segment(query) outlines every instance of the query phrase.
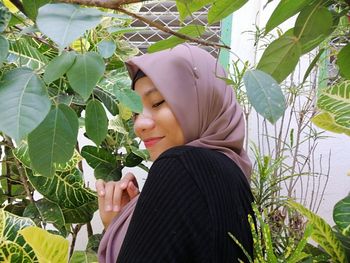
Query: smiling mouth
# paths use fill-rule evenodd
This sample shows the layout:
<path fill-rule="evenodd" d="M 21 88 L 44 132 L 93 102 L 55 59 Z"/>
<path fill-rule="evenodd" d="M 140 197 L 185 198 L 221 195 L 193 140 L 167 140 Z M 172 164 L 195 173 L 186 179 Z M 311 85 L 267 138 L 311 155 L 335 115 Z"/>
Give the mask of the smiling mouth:
<path fill-rule="evenodd" d="M 144 140 L 144 144 L 146 148 L 149 148 L 153 146 L 157 143 L 162 139 L 165 137 L 157 137 L 155 138 L 151 138 Z"/>

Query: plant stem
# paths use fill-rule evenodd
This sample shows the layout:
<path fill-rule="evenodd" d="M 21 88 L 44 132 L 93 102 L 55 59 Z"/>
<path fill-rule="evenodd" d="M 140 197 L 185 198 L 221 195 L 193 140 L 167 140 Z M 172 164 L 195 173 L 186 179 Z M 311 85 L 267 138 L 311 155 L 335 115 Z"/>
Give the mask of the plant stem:
<path fill-rule="evenodd" d="M 72 240 L 70 248 L 69 257 L 70 258 L 71 258 L 74 251 L 76 241 L 78 233 L 80 230 L 82 226 L 81 224 L 77 224 L 73 229 L 72 236 Z"/>

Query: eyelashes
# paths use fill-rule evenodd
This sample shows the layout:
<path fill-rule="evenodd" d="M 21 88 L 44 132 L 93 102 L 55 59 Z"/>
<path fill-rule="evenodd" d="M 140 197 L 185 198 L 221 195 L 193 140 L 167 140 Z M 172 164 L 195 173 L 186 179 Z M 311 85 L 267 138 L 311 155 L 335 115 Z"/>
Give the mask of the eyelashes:
<path fill-rule="evenodd" d="M 153 108 L 155 109 L 162 105 L 165 101 L 164 99 L 158 102 L 153 104 L 152 107 Z M 140 113 L 136 113 L 134 112 L 132 117 L 133 121 L 135 121 L 137 117 L 137 115 L 138 117 Z"/>

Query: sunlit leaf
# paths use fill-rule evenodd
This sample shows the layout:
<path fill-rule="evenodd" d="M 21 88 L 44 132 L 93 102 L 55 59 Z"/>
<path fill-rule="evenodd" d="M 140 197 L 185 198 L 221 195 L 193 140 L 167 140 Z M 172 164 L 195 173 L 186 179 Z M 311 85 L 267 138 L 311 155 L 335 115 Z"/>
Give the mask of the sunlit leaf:
<path fill-rule="evenodd" d="M 207 5 L 215 1 L 216 0 L 176 0 L 176 5 L 180 16 L 180 20 L 183 20 L 192 13 L 199 10 L 200 9 L 206 5 Z"/>
<path fill-rule="evenodd" d="M 74 63 L 67 72 L 67 76 L 70 84 L 74 90 L 82 96 L 84 100 L 87 100 L 91 94 L 93 89 L 96 85 L 102 76 L 105 70 L 105 65 L 103 60 L 101 56 L 94 52 L 88 52 L 86 53 L 77 55 Z"/>
<path fill-rule="evenodd" d="M 76 40 L 69 46 L 74 50 L 78 52 L 83 53 L 89 50 L 91 46 L 89 41 L 85 38 L 80 38 Z"/>
<path fill-rule="evenodd" d="M 171 48 L 177 46 L 177 45 L 185 42 L 187 40 L 174 36 L 172 36 L 168 38 L 157 42 L 148 47 L 148 52 L 151 53 Z M 205 31 L 205 27 L 200 25 L 197 25 L 191 24 L 181 28 L 178 32 L 179 33 L 192 37 L 198 37 L 202 35 Z"/>
<path fill-rule="evenodd" d="M 17 7 L 9 0 L 3 0 L 4 5 L 11 11 L 9 12 L 15 13 L 19 11 Z"/>
<path fill-rule="evenodd" d="M 40 7 L 36 21 L 40 31 L 47 35 L 50 38 L 62 49 L 68 46 L 76 39 L 82 36 L 86 31 L 95 27 L 99 24 L 103 14 L 100 10 L 93 8 L 85 8 L 70 4 L 56 3 L 58 4 L 48 4 Z"/>
<path fill-rule="evenodd" d="M 101 103 L 97 100 L 92 100 L 87 104 L 86 108 L 85 123 L 86 132 L 88 136 L 96 145 L 100 145 L 102 141 L 106 138 L 108 126 L 108 119 L 105 111 Z"/>
<path fill-rule="evenodd" d="M 334 115 L 327 112 L 322 112 L 316 115 L 312 118 L 312 122 L 317 126 L 323 129 L 336 133 L 343 133 L 349 136 L 350 136 L 350 129 L 344 127 L 339 125 L 335 122 Z"/>
<path fill-rule="evenodd" d="M 339 67 L 339 72 L 340 70 L 341 75 L 350 80 L 350 43 L 349 43 L 344 47 L 342 48 L 338 54 L 337 59 L 337 63 Z"/>
<path fill-rule="evenodd" d="M 35 226 L 31 226 L 20 230 L 20 232 L 33 249 L 38 258 L 39 262 L 55 263 L 59 263 L 68 262 L 68 257 L 69 241 L 62 237 L 58 235 L 54 235 L 43 229 Z"/>
<path fill-rule="evenodd" d="M 63 52 L 61 55 L 56 57 L 48 63 L 44 73 L 44 80 L 46 83 L 50 83 L 58 79 L 64 75 L 73 64 L 75 60 L 76 54 L 73 52 Z"/>
<path fill-rule="evenodd" d="M 78 251 L 74 251 L 74 252 L 71 258 L 70 259 L 69 263 L 97 263 L 98 261 L 98 259 L 97 254 L 92 253 L 94 252 Z"/>
<path fill-rule="evenodd" d="M 254 70 L 252 71 L 247 71 L 244 76 L 244 83 L 246 87 L 248 97 L 250 102 L 257 112 L 267 119 L 273 124 L 283 115 L 286 108 L 285 98 L 280 87 L 276 81 L 269 75 L 259 70 Z"/>
<path fill-rule="evenodd" d="M 272 42 L 265 50 L 256 68 L 269 74 L 279 83 L 285 79 L 294 69 L 298 62 L 301 55 L 301 45 L 299 41 L 294 37 L 285 36 L 281 36 L 281 37 Z"/>
<path fill-rule="evenodd" d="M 332 262 L 348 262 L 346 256 L 345 251 L 341 243 L 334 234 L 332 229 L 326 221 L 303 206 L 302 205 L 292 201 L 289 201 L 288 204 L 309 219 L 309 223 L 313 225 L 313 231 L 310 237 L 321 246 L 332 258 Z"/>
<path fill-rule="evenodd" d="M 208 23 L 211 24 L 218 22 L 240 8 L 249 1 L 247 0 L 229 0 L 231 1 L 223 0 L 218 0 L 214 1 L 211 7 L 208 12 Z"/>
<path fill-rule="evenodd" d="M 35 225 L 33 221 L 28 218 L 20 217 L 0 209 L 0 237 L 3 242 L 0 242 L 0 262 L 14 262 L 12 261 L 6 261 L 6 259 L 19 259 L 23 258 L 31 261 L 23 261 L 26 262 L 38 262 L 38 261 L 30 245 L 25 241 L 23 237 L 19 232 L 22 229 L 26 227 Z M 7 253 L 10 252 L 10 254 Z"/>
<path fill-rule="evenodd" d="M 55 169 L 55 163 L 59 163 L 63 164 L 69 161 L 73 154 L 77 139 L 78 129 L 78 119 L 75 112 L 71 108 L 64 104 L 60 104 L 52 109 L 45 119 L 28 137 L 29 154 L 32 166 L 37 172 L 45 176 L 53 176 Z"/>
<path fill-rule="evenodd" d="M 0 82 L 0 110 L 1 114 L 0 123 L 0 130 L 2 131 L 17 141 L 19 141 L 32 131 L 42 122 L 49 111 L 51 103 L 46 92 L 44 84 L 36 74 L 31 70 L 27 68 L 17 68 L 6 73 Z"/>

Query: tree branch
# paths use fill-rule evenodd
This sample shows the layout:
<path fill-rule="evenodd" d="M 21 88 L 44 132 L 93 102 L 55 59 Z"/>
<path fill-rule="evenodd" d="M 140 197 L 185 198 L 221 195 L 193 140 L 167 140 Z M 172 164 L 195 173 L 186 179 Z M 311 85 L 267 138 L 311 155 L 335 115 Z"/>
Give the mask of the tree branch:
<path fill-rule="evenodd" d="M 175 31 L 157 22 L 155 22 L 139 15 L 129 11 L 120 6 L 123 5 L 133 3 L 145 2 L 145 0 L 118 0 L 114 1 L 92 0 L 57 0 L 60 2 L 77 4 L 89 6 L 99 7 L 111 9 L 121 12 L 141 21 L 150 26 L 158 29 L 164 32 L 186 40 L 200 44 L 206 46 L 211 46 L 215 48 L 223 48 L 230 49 L 230 46 L 220 44 L 215 42 L 208 41 L 198 38 L 194 38 L 184 34 Z"/>

